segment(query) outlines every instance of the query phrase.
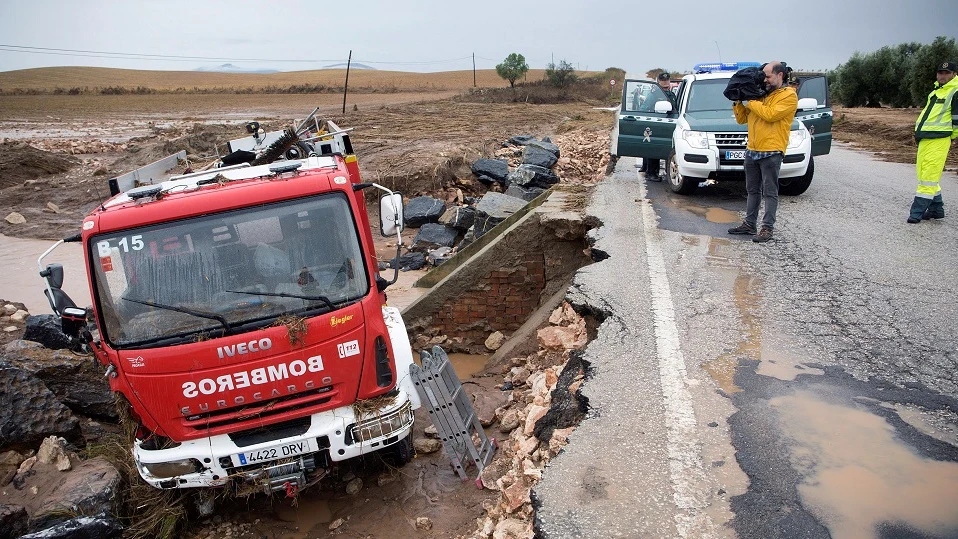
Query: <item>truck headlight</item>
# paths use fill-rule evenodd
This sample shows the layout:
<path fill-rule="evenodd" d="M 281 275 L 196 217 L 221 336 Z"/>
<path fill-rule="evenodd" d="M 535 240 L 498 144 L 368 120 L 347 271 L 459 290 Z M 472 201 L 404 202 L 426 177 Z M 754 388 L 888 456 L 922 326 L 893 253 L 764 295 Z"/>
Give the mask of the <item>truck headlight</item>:
<path fill-rule="evenodd" d="M 795 130 L 790 132 L 789 140 L 787 148 L 790 149 L 796 148 L 800 146 L 806 138 L 807 132 L 803 130 Z"/>
<path fill-rule="evenodd" d="M 687 130 L 682 132 L 682 137 L 692 148 L 703 149 L 708 148 L 708 137 L 706 132 L 705 132 Z"/>
<path fill-rule="evenodd" d="M 154 463 L 142 463 L 143 467 L 155 478 L 170 478 L 199 471 L 203 468 L 198 461 L 194 459 L 183 459 L 173 461 Z"/>

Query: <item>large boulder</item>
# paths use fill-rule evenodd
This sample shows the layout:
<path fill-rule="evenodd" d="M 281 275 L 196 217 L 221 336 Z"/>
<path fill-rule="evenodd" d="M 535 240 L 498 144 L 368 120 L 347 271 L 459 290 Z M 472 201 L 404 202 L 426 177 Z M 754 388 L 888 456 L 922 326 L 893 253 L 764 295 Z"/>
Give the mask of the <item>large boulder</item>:
<path fill-rule="evenodd" d="M 527 203 L 520 199 L 500 193 L 489 192 L 485 194 L 476 207 L 476 216 L 474 228 L 474 237 L 478 239 L 501 222 L 523 208 Z"/>
<path fill-rule="evenodd" d="M 31 532 L 45 529 L 69 520 L 69 515 L 78 515 L 117 514 L 119 507 L 119 489 L 121 477 L 115 467 L 102 457 L 97 457 L 80 463 L 69 472 L 62 474 L 62 480 L 32 514 L 30 521 Z M 25 487 L 30 488 L 29 477 Z"/>
<path fill-rule="evenodd" d="M 412 199 L 404 206 L 404 221 L 406 226 L 413 227 L 420 227 L 427 223 L 436 223 L 445 211 L 446 207 L 444 202 L 435 198 L 427 196 L 420 196 Z"/>
<path fill-rule="evenodd" d="M 547 189 L 539 187 L 525 187 L 513 184 L 508 187 L 504 193 L 506 195 L 515 197 L 527 201 L 532 201 Z"/>
<path fill-rule="evenodd" d="M 103 369 L 88 358 L 60 350 L 52 352 L 34 341 L 19 340 L 10 342 L 4 347 L 3 356 L 13 366 L 28 372 L 39 378 L 57 397 L 61 402 L 74 411 L 86 415 L 115 420 L 117 416 L 112 393 L 107 380 L 103 375 Z"/>
<path fill-rule="evenodd" d="M 420 252 L 410 252 L 399 257 L 391 259 L 389 263 L 389 268 L 397 268 L 401 271 L 417 270 L 423 268 L 426 264 L 426 257 L 424 253 Z"/>
<path fill-rule="evenodd" d="M 523 148 L 523 159 L 521 163 L 539 166 L 545 168 L 550 168 L 557 162 L 558 158 L 555 154 L 537 145 L 531 144 Z"/>
<path fill-rule="evenodd" d="M 515 145 L 522 146 L 527 144 L 532 141 L 537 141 L 536 137 L 531 135 L 517 135 L 508 139 L 508 143 Z"/>
<path fill-rule="evenodd" d="M 71 345 L 70 337 L 63 333 L 60 318 L 51 314 L 43 315 L 30 315 L 26 320 L 25 332 L 22 339 L 37 342 L 50 349 L 69 349 Z"/>
<path fill-rule="evenodd" d="M 0 504 L 0 539 L 14 539 L 22 536 L 28 530 L 28 521 L 29 517 L 25 508 L 19 505 L 11 504 Z"/>
<path fill-rule="evenodd" d="M 0 364 L 0 449 L 13 448 L 31 448 L 37 446 L 45 438 L 52 435 L 63 437 L 70 441 L 81 441 L 79 424 L 76 418 L 39 379 L 24 370 L 5 364 Z"/>
<path fill-rule="evenodd" d="M 547 188 L 559 182 L 558 176 L 550 169 L 539 166 L 527 164 L 523 164 L 509 175 L 509 185 L 517 185 L 523 187 L 534 187 Z"/>
<path fill-rule="evenodd" d="M 123 527 L 118 521 L 104 513 L 94 516 L 80 516 L 34 533 L 21 536 L 20 539 L 120 539 L 123 535 Z"/>
<path fill-rule="evenodd" d="M 486 176 L 500 183 L 505 183 L 509 174 L 508 164 L 505 160 L 483 158 L 474 162 L 471 166 L 471 170 L 477 177 Z"/>
<path fill-rule="evenodd" d="M 424 252 L 441 247 L 452 247 L 455 243 L 458 235 L 458 231 L 451 227 L 436 223 L 427 223 L 422 226 L 413 240 L 409 250 L 419 252 Z"/>
<path fill-rule="evenodd" d="M 527 143 L 527 146 L 534 146 L 542 149 L 554 154 L 556 158 L 560 157 L 560 150 L 558 146 L 552 143 L 546 138 L 540 141 L 538 140 L 534 140 Z"/>
<path fill-rule="evenodd" d="M 448 208 L 439 220 L 439 223 L 449 226 L 458 230 L 465 231 L 469 229 L 474 223 L 476 211 L 474 207 L 468 206 L 453 206 Z"/>

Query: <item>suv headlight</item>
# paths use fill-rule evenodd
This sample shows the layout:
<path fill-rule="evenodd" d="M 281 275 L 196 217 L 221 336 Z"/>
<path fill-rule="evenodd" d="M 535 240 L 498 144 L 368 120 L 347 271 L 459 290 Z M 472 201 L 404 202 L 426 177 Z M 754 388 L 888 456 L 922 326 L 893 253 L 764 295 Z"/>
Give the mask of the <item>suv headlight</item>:
<path fill-rule="evenodd" d="M 790 134 L 787 148 L 790 149 L 796 148 L 800 146 L 806 138 L 808 132 L 801 130 L 795 130 L 790 132 Z"/>
<path fill-rule="evenodd" d="M 705 132 L 687 130 L 682 132 L 683 139 L 693 148 L 704 149 L 708 148 L 708 137 L 706 132 Z"/>

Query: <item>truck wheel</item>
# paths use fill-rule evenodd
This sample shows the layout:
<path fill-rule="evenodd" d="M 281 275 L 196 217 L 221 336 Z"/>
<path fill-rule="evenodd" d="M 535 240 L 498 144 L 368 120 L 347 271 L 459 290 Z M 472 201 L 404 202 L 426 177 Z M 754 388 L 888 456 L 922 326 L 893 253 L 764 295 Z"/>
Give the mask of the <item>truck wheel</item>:
<path fill-rule="evenodd" d="M 401 467 L 411 461 L 415 455 L 412 439 L 412 432 L 407 436 L 387 449 L 385 456 L 394 462 L 394 464 Z"/>
<path fill-rule="evenodd" d="M 676 153 L 673 149 L 669 155 L 667 163 L 668 184 L 671 190 L 676 193 L 686 195 L 690 195 L 695 191 L 702 179 L 698 178 L 687 177 L 680 174 L 678 170 Z"/>
<path fill-rule="evenodd" d="M 811 184 L 814 172 L 814 162 L 811 157 L 809 163 L 806 173 L 803 176 L 791 178 L 780 179 L 779 194 L 786 196 L 795 196 L 800 195 L 806 191 Z"/>

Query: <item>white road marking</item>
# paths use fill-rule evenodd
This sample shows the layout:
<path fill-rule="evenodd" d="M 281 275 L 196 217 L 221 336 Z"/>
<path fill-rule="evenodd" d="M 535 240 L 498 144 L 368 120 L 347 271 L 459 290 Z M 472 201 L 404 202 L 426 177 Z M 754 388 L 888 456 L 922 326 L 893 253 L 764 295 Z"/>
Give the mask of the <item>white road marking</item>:
<path fill-rule="evenodd" d="M 639 176 L 641 198 L 640 203 L 643 221 L 650 282 L 651 301 L 659 369 L 667 431 L 667 445 L 674 502 L 680 511 L 673 517 L 680 537 L 711 537 L 717 535 L 713 522 L 705 510 L 708 505 L 707 479 L 700 457 L 701 444 L 697 431 L 697 422 L 688 385 L 686 369 L 675 319 L 675 313 L 665 266 L 656 229 L 655 213 L 648 198 L 644 180 Z"/>

